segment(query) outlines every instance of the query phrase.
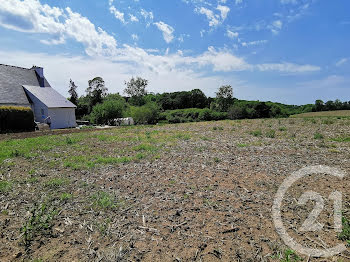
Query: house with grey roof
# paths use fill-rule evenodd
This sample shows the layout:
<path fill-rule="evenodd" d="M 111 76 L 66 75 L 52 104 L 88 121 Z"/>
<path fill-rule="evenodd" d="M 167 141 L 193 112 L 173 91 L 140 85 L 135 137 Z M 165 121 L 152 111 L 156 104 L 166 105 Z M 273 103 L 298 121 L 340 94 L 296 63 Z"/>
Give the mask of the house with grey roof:
<path fill-rule="evenodd" d="M 76 106 L 51 87 L 43 73 L 43 68 L 34 66 L 30 69 L 0 64 L 0 105 L 7 105 L 31 107 L 34 113 L 35 122 L 46 123 L 48 116 L 51 120 L 51 128 L 54 129 L 76 127 L 76 121 L 75 112 Z"/>

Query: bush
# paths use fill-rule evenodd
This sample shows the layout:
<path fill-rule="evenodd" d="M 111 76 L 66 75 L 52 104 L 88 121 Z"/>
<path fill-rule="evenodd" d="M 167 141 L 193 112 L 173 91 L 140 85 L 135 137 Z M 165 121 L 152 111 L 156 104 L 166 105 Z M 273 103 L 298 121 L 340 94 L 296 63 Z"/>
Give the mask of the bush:
<path fill-rule="evenodd" d="M 35 127 L 34 119 L 34 115 L 31 109 L 27 107 L 5 106 L 0 106 L 0 133 L 9 132 L 30 131 L 34 131 Z"/>
<path fill-rule="evenodd" d="M 134 120 L 136 124 L 156 124 L 158 121 L 160 117 L 160 112 L 159 108 L 157 104 L 153 102 L 150 102 L 145 105 L 140 107 L 132 107 L 131 106 L 129 114 Z"/>
<path fill-rule="evenodd" d="M 227 113 L 222 112 L 218 112 L 207 108 L 203 109 L 193 108 L 188 108 L 190 109 L 186 109 L 170 110 L 165 112 L 161 114 L 161 119 L 167 120 L 170 123 L 177 123 L 194 122 L 203 121 L 222 120 L 227 118 Z"/>
<path fill-rule="evenodd" d="M 98 104 L 94 106 L 90 116 L 90 120 L 95 124 L 106 124 L 111 120 L 113 119 L 122 117 L 126 106 L 124 101 L 120 100 L 107 100 L 101 104 Z"/>

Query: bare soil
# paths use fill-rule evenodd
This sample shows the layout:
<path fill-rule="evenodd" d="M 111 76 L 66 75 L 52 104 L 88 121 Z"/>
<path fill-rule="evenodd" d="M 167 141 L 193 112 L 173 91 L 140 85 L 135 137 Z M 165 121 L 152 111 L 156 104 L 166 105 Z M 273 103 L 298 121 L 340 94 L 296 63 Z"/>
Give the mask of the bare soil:
<path fill-rule="evenodd" d="M 313 122 L 301 119 L 270 119 L 263 120 L 227 121 L 113 129 L 86 133 L 52 135 L 52 140 L 68 142 L 51 148 L 33 146 L 29 154 L 12 154 L 1 163 L 0 175 L 1 181 L 10 183 L 9 188 L 4 186 L 0 195 L 0 261 L 298 261 L 293 258 L 287 260 L 285 253 L 289 248 L 283 242 L 274 227 L 271 210 L 275 195 L 281 183 L 293 172 L 307 166 L 322 165 L 338 168 L 350 175 L 350 144 L 346 138 L 350 137 L 350 124 L 348 119 L 336 119 L 332 122 L 324 123 L 319 119 Z M 282 217 L 289 234 L 298 242 L 308 247 L 324 249 L 342 243 L 333 229 L 333 204 L 327 197 L 336 190 L 343 193 L 343 216 L 349 216 L 349 176 L 342 179 L 321 174 L 302 179 L 290 188 L 283 201 Z M 300 232 L 300 228 L 315 204 L 311 202 L 304 206 L 297 205 L 298 200 L 303 193 L 311 190 L 317 192 L 325 199 L 325 207 L 317 221 L 325 225 L 324 230 L 316 232 Z M 29 231 L 33 234 L 26 243 L 23 227 L 33 218 L 35 203 L 40 207 L 47 207 L 40 221 L 48 226 Z M 341 254 L 330 258 L 316 258 L 296 253 L 304 261 L 350 261 L 349 249 Z M 1 150 L 22 143 L 24 139 L 1 142 Z M 70 162 L 78 162 L 78 157 L 90 162 L 81 162 L 77 167 Z M 49 209 L 56 210 L 51 219 L 44 220 L 50 214 Z"/>

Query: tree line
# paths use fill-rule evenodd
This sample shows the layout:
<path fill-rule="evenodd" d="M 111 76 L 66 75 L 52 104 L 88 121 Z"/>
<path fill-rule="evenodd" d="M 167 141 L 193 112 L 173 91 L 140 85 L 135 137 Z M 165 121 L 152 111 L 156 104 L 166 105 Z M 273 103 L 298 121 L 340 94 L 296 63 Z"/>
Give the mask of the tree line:
<path fill-rule="evenodd" d="M 160 121 L 172 123 L 215 120 L 226 119 L 244 119 L 282 117 L 288 117 L 289 115 L 314 111 L 330 110 L 349 109 L 350 102 L 346 102 L 342 103 L 338 100 L 325 103 L 318 99 L 314 104 L 299 106 L 271 102 L 251 101 L 241 100 L 234 98 L 233 89 L 230 85 L 226 85 L 219 87 L 214 98 L 208 97 L 199 89 L 194 89 L 190 91 L 170 92 L 159 94 L 150 93 L 147 89 L 149 81 L 140 77 L 132 77 L 129 81 L 125 81 L 124 97 L 118 93 L 114 94 L 109 93 L 104 81 L 102 77 L 96 77 L 88 81 L 88 85 L 84 95 L 79 97 L 77 91 L 77 87 L 74 82 L 70 79 L 69 87 L 70 101 L 77 106 L 76 114 L 78 119 L 87 120 L 95 124 L 107 124 L 111 119 L 132 116 L 137 124 L 153 124 Z"/>

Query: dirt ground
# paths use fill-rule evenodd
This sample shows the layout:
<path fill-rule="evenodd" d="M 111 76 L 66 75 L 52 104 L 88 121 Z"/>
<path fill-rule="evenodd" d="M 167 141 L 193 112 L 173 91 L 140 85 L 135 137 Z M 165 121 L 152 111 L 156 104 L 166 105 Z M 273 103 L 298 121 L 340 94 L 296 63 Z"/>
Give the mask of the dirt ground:
<path fill-rule="evenodd" d="M 276 192 L 283 181 L 294 172 L 306 166 L 323 165 L 340 169 L 350 175 L 350 119 L 327 119 L 277 119 L 209 122 L 143 127 L 133 127 L 73 134 L 63 134 L 22 139 L 9 139 L 0 141 L 1 214 L 0 261 L 7 261 L 287 261 L 350 261 L 349 247 L 341 254 L 327 258 L 309 257 L 296 251 L 294 255 L 276 231 L 272 216 L 272 207 Z M 348 176 L 342 179 L 321 173 L 304 177 L 291 186 L 284 198 L 281 209 L 282 219 L 289 234 L 299 243 L 307 247 L 323 249 L 343 243 L 334 229 L 333 201 L 327 199 L 334 190 L 342 193 L 342 211 L 344 217 L 350 217 L 350 180 Z M 325 206 L 316 221 L 325 225 L 321 231 L 302 233 L 299 229 L 315 205 L 311 200 L 305 205 L 297 205 L 302 193 L 313 190 L 323 197 Z"/>

